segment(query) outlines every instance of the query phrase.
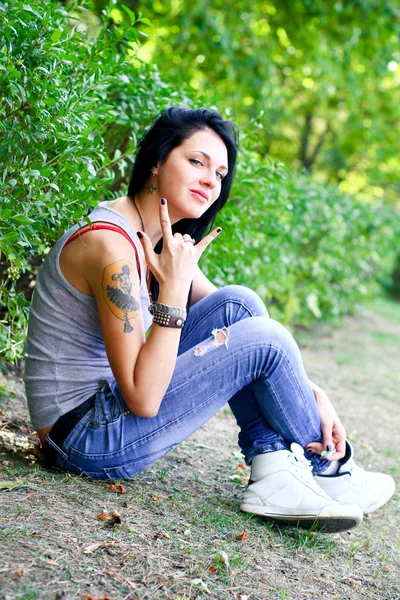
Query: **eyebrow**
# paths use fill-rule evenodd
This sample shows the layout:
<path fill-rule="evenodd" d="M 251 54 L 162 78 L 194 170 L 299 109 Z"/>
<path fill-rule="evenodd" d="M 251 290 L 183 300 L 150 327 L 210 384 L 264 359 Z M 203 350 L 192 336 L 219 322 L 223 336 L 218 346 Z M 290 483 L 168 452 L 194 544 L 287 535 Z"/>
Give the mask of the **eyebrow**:
<path fill-rule="evenodd" d="M 202 151 L 198 151 L 194 150 L 195 151 L 190 151 L 190 153 L 197 152 L 201 154 L 206 158 L 209 160 L 211 160 L 211 157 L 206 152 Z M 226 166 L 222 165 L 218 168 L 228 171 L 228 168 Z"/>

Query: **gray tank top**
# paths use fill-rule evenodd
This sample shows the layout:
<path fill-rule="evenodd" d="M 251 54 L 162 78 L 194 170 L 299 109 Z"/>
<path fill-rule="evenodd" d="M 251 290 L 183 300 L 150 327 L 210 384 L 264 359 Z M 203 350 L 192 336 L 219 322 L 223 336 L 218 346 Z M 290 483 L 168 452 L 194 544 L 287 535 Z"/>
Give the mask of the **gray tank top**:
<path fill-rule="evenodd" d="M 76 407 L 100 390 L 103 381 L 114 382 L 114 377 L 107 358 L 95 297 L 80 292 L 69 283 L 62 273 L 59 264 L 59 258 L 65 242 L 83 226 L 76 224 L 59 239 L 46 258 L 38 273 L 31 305 L 25 355 L 26 360 L 24 379 L 29 410 L 33 427 L 37 430 L 54 424 L 59 417 Z M 128 220 L 109 206 L 107 202 L 101 202 L 88 217 L 93 222 L 99 221 L 111 223 L 120 227 L 128 234 L 138 250 L 141 270 L 140 293 L 141 312 L 145 332 L 151 327 L 152 318 L 148 310 L 149 298 L 145 278 L 146 268 L 140 243 Z"/>

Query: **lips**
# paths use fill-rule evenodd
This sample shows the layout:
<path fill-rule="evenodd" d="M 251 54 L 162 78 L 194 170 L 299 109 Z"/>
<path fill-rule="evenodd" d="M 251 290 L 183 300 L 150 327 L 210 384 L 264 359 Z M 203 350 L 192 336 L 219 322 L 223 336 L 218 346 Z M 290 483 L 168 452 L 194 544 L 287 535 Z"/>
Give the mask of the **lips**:
<path fill-rule="evenodd" d="M 198 196 L 204 201 L 208 201 L 208 195 L 204 192 L 201 190 L 195 190 L 194 189 L 190 190 L 192 193 Z"/>

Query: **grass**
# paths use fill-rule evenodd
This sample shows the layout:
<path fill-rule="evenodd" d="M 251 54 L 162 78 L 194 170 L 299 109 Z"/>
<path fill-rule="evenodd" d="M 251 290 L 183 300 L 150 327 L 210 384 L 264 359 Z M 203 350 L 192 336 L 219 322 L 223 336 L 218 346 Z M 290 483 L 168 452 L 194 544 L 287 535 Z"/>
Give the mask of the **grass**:
<path fill-rule="evenodd" d="M 398 494 L 384 509 L 366 518 L 360 527 L 345 533 L 330 535 L 277 526 L 260 518 L 240 512 L 239 507 L 248 473 L 236 444 L 237 429 L 229 410 L 222 410 L 202 429 L 162 460 L 124 485 L 128 493 L 121 495 L 109 491 L 107 482 L 96 482 L 45 469 L 39 464 L 5 451 L 0 452 L 0 481 L 23 481 L 22 486 L 0 491 L 0 538 L 3 542 L 0 563 L 0 597 L 12 600 L 25 598 L 107 600 L 157 599 L 176 600 L 210 599 L 261 600 L 303 600 L 311 598 L 319 600 L 394 600 L 400 596 L 398 575 L 400 548 L 399 521 L 400 505 Z M 379 299 L 378 304 L 364 306 L 355 317 L 347 320 L 343 329 L 324 328 L 302 333 L 303 358 L 310 377 L 328 391 L 340 414 L 345 415 L 347 430 L 362 464 L 391 472 L 398 480 L 400 475 L 394 442 L 400 426 L 399 408 L 392 398 L 398 395 L 398 380 L 394 375 L 400 343 L 400 307 Z M 27 418 L 19 373 L 13 373 L 2 399 L 5 415 Z M 114 509 L 122 514 L 122 524 L 111 527 L 96 517 L 101 512 Z M 335 357 L 351 357 L 354 350 L 357 359 L 337 365 Z M 85 553 L 85 549 L 96 542 L 105 544 L 93 552 Z M 387 357 L 381 370 L 377 368 L 379 355 Z"/>

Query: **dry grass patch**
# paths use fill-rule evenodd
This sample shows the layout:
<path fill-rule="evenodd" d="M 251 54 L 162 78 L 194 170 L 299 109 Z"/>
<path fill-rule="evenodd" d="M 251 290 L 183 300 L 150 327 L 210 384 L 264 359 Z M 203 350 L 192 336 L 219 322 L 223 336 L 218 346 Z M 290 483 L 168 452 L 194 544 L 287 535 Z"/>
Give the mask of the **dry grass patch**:
<path fill-rule="evenodd" d="M 372 515 L 358 528 L 347 533 L 331 535 L 281 528 L 263 520 L 240 512 L 239 503 L 248 475 L 236 443 L 238 429 L 227 407 L 166 458 L 128 482 L 121 482 L 127 493 L 109 489 L 110 483 L 93 481 L 46 469 L 34 458 L 29 460 L 3 448 L 0 481 L 10 483 L 1 491 L 0 531 L 2 546 L 0 565 L 0 598 L 7 600 L 43 598 L 64 600 L 149 599 L 190 600 L 195 598 L 248 600 L 285 599 L 353 600 L 358 599 L 394 600 L 400 597 L 398 575 L 400 547 L 398 495 L 379 512 Z M 299 335 L 309 376 L 327 390 L 343 416 L 361 465 L 390 471 L 399 480 L 396 442 L 400 428 L 400 411 L 398 401 L 398 350 L 400 342 L 400 310 L 390 304 L 362 310 L 339 330 L 325 329 Z M 27 419 L 20 374 L 16 372 L 3 377 L 2 420 Z M 116 510 L 122 518 L 120 523 L 109 524 L 98 518 L 99 514 Z"/>

